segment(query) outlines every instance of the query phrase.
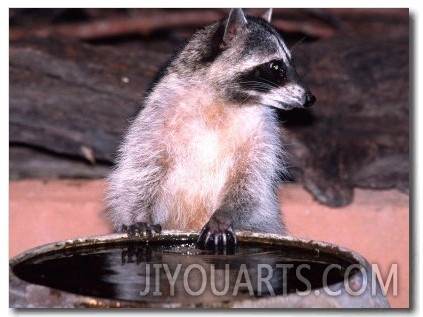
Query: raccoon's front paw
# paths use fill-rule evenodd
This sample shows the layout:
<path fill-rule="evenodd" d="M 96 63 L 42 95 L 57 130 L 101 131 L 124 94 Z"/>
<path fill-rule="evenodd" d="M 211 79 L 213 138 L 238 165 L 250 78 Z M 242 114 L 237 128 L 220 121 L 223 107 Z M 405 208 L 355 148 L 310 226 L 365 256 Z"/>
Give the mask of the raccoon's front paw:
<path fill-rule="evenodd" d="M 128 226 L 126 225 L 122 225 L 121 232 L 127 233 L 127 234 L 129 238 L 136 237 L 145 237 L 149 238 L 156 234 L 160 234 L 162 229 L 160 224 L 157 224 L 153 225 L 146 223 L 142 222 L 138 222 L 136 223 Z"/>
<path fill-rule="evenodd" d="M 221 219 L 218 217 L 212 217 L 208 223 L 203 227 L 197 240 L 197 246 L 204 249 L 232 249 L 236 247 L 237 243 L 236 235 L 230 223 L 227 219 Z"/>

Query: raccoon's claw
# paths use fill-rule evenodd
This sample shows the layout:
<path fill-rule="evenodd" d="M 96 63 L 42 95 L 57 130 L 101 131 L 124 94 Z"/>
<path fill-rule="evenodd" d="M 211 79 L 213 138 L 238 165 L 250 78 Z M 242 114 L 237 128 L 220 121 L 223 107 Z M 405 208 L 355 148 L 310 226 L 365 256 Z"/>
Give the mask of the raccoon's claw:
<path fill-rule="evenodd" d="M 151 225 L 147 223 L 142 222 L 138 222 L 136 223 L 128 226 L 124 225 L 122 225 L 121 231 L 127 234 L 129 238 L 138 237 L 145 237 L 149 238 L 155 235 L 156 234 L 160 234 L 162 229 L 160 224 Z"/>
<path fill-rule="evenodd" d="M 197 246 L 203 249 L 226 250 L 230 250 L 235 248 L 237 244 L 237 240 L 236 235 L 234 231 L 231 226 L 226 229 L 222 231 L 211 230 L 209 223 L 207 223 L 201 231 L 197 240 Z"/>

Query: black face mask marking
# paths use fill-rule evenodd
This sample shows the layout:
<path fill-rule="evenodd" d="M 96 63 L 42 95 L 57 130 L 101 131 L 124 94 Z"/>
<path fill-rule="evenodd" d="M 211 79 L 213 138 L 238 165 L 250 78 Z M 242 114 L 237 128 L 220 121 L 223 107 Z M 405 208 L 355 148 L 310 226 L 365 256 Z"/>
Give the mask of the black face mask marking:
<path fill-rule="evenodd" d="M 272 60 L 272 61 L 259 65 L 239 76 L 237 82 L 243 89 L 248 90 L 252 90 L 262 92 L 267 92 L 273 89 L 276 89 L 283 85 L 287 80 L 287 68 L 282 60 Z"/>

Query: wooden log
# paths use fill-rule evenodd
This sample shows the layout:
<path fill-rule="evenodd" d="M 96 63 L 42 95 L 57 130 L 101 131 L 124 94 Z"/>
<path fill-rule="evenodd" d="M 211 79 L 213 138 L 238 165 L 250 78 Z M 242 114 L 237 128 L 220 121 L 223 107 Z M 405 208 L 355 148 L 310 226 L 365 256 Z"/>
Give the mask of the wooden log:
<path fill-rule="evenodd" d="M 409 184 L 409 97 L 408 38 L 397 39 L 393 41 L 380 38 L 343 37 L 324 40 L 299 48 L 295 55 L 298 72 L 309 82 L 311 90 L 317 95 L 317 103 L 307 112 L 301 111 L 286 113 L 283 117 L 288 130 L 288 152 L 293 152 L 292 173 L 320 202 L 333 206 L 343 206 L 351 201 L 354 187 L 383 188 L 396 188 L 408 192 Z"/>
<path fill-rule="evenodd" d="M 112 48 L 91 46 L 75 42 L 50 39 L 27 43 L 11 44 L 10 52 L 10 143 L 26 144 L 60 154 L 85 157 L 81 149 L 85 147 L 91 149 L 96 161 L 112 162 L 122 132 L 127 125 L 127 121 L 137 110 L 144 92 L 159 66 L 168 58 L 169 54 L 146 47 L 142 50 L 119 47 Z"/>
<path fill-rule="evenodd" d="M 92 164 L 74 157 L 65 157 L 60 155 L 56 155 L 50 152 L 32 148 L 25 146 L 15 146 L 9 148 L 9 180 L 15 180 L 29 178 L 51 179 L 58 178 L 76 178 L 80 179 L 103 178 L 110 170 L 110 164 Z"/>
<path fill-rule="evenodd" d="M 229 9 L 103 9 L 82 8 L 78 9 L 68 9 L 64 8 L 31 10 L 14 8 L 9 10 L 11 25 L 9 35 L 10 40 L 32 39 L 36 37 L 46 38 L 56 36 L 87 40 L 105 39 L 113 37 L 122 37 L 135 34 L 146 36 L 158 31 L 169 30 L 175 31 L 188 30 L 192 32 L 197 28 L 227 16 Z M 352 31 L 356 33 L 360 32 L 364 34 L 379 33 L 383 28 L 385 37 L 391 32 L 396 33 L 408 34 L 409 9 L 377 9 L 373 8 L 349 9 L 338 8 L 328 9 L 305 9 L 291 9 L 273 8 L 272 22 L 279 30 L 285 33 L 297 33 L 309 38 L 324 38 L 332 36 L 340 32 Z M 250 8 L 244 10 L 248 15 L 260 16 L 266 9 Z M 82 21 L 80 15 L 85 16 Z"/>

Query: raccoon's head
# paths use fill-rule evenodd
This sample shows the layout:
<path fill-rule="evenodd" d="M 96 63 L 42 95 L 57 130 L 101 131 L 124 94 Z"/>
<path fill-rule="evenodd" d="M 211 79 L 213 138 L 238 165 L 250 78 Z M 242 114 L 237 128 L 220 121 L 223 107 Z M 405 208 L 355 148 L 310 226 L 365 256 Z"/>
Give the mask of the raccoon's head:
<path fill-rule="evenodd" d="M 204 29 L 196 34 L 184 54 L 190 65 L 201 71 L 204 80 L 218 91 L 219 96 L 237 104 L 259 104 L 287 110 L 297 107 L 309 107 L 314 103 L 316 98 L 304 85 L 297 74 L 292 62 L 291 54 L 280 35 L 270 23 L 271 15 L 271 10 L 267 11 L 262 17 L 255 17 L 245 16 L 241 9 L 232 9 L 228 18 Z"/>
<path fill-rule="evenodd" d="M 228 89 L 227 93 L 237 100 L 243 102 L 251 102 L 282 109 L 289 109 L 297 107 L 308 107 L 314 104 L 316 99 L 300 80 L 292 63 L 292 56 L 279 34 L 270 24 L 271 14 L 271 9 L 261 18 L 246 17 L 241 9 L 233 9 L 228 17 L 220 46 L 224 50 L 221 57 L 232 63 L 226 67 L 233 77 L 228 79 Z"/>

